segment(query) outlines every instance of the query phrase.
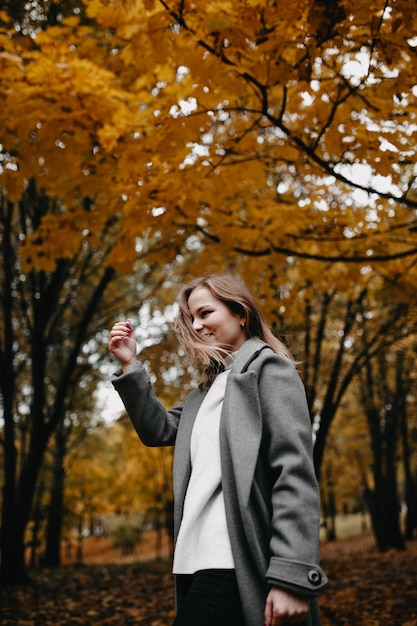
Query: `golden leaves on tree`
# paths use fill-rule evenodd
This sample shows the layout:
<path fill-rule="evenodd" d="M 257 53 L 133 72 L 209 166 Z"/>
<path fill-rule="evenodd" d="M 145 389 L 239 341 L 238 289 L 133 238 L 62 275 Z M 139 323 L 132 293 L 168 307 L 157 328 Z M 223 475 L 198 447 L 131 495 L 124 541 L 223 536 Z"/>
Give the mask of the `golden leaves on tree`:
<path fill-rule="evenodd" d="M 149 252 L 165 260 L 193 236 L 205 243 L 214 242 L 227 254 L 275 253 L 332 258 L 335 250 L 364 260 L 370 251 L 387 259 L 417 251 L 412 219 L 404 238 L 388 238 L 401 221 L 404 207 L 415 210 L 415 128 L 416 118 L 414 33 L 415 18 L 407 2 L 397 2 L 387 11 L 383 2 L 339 3 L 333 12 L 310 0 L 294 3 L 246 2 L 244 12 L 240 2 L 172 3 L 92 0 L 86 7 L 92 23 L 82 26 L 74 16 L 29 38 L 1 35 L 3 162 L 0 180 L 10 199 L 16 201 L 30 178 L 59 201 L 69 219 L 44 221 L 41 240 L 45 257 L 71 256 L 81 237 L 75 229 L 93 233 L 115 215 L 120 219 L 119 241 L 115 241 L 110 263 L 126 271 L 135 258 L 138 239 Z M 79 206 L 87 196 L 96 210 L 82 215 Z M 69 235 L 54 244 L 53 222 Z M 327 230 L 337 224 L 337 241 L 328 239 Z M 25 254 L 29 255 L 35 239 L 26 241 Z"/>

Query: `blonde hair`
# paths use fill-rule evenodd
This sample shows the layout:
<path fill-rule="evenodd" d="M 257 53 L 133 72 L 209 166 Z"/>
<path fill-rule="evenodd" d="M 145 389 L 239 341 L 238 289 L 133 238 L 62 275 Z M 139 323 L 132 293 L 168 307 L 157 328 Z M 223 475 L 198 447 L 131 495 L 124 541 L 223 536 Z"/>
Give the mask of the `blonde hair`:
<path fill-rule="evenodd" d="M 215 274 L 197 278 L 192 281 L 181 290 L 178 299 L 179 311 L 174 323 L 174 329 L 181 344 L 188 355 L 201 361 L 204 368 L 200 383 L 201 387 L 206 388 L 210 386 L 216 376 L 224 367 L 224 360 L 229 352 L 224 348 L 211 345 L 204 341 L 194 329 L 192 317 L 188 305 L 188 300 L 192 292 L 199 287 L 207 287 L 213 296 L 229 308 L 232 313 L 242 316 L 245 321 L 245 327 L 248 337 L 259 339 L 267 343 L 274 352 L 294 362 L 294 358 L 284 343 L 274 335 L 261 310 L 255 298 L 245 284 L 235 276 L 228 274 Z"/>

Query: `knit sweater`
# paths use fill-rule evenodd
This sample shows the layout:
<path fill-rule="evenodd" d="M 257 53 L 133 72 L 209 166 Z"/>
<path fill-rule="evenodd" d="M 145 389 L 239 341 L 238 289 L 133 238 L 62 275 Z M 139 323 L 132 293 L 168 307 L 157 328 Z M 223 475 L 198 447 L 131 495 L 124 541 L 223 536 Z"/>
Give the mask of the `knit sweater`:
<path fill-rule="evenodd" d="M 234 569 L 234 564 L 227 527 L 221 477 L 219 434 L 220 418 L 227 379 L 230 368 L 218 375 L 209 390 L 197 414 L 192 433 L 190 447 L 192 470 L 184 505 L 184 512 L 175 549 L 173 569 L 174 574 L 191 574 L 204 569 Z"/>

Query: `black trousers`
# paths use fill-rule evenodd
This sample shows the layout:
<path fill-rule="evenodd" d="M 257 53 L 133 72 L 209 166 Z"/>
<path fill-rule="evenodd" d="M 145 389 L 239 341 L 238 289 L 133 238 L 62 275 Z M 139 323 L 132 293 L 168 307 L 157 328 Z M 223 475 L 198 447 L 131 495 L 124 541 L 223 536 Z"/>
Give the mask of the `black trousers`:
<path fill-rule="evenodd" d="M 236 578 L 235 571 L 228 569 L 211 569 L 197 572 L 192 575 L 177 575 L 178 600 L 178 612 L 172 626 L 244 626 L 243 616 Z"/>

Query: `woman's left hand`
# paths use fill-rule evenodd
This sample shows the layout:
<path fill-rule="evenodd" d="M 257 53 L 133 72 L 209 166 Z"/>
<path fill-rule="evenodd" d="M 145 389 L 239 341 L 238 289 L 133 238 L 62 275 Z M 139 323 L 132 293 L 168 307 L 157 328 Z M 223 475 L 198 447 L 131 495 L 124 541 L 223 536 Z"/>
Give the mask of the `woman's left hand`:
<path fill-rule="evenodd" d="M 265 626 L 281 626 L 285 624 L 297 624 L 306 619 L 309 611 L 309 606 L 307 601 L 299 597 L 293 595 L 277 587 L 272 587 L 267 597 L 265 609 Z"/>

